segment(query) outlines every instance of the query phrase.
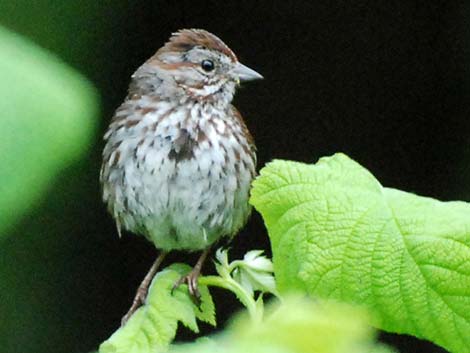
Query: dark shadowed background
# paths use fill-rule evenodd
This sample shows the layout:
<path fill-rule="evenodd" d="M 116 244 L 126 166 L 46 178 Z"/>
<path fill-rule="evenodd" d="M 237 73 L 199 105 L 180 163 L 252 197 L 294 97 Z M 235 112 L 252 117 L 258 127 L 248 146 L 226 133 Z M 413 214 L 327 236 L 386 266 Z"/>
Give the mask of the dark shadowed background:
<path fill-rule="evenodd" d="M 115 109 L 125 96 L 129 78 L 135 69 L 166 41 L 170 33 L 180 28 L 204 28 L 220 36 L 234 51 L 242 62 L 262 73 L 266 80 L 244 85 L 234 100 L 257 142 L 260 167 L 275 157 L 314 163 L 319 157 L 342 151 L 369 169 L 384 185 L 446 200 L 459 199 L 470 201 L 470 3 L 463 1 L 397 1 L 385 0 L 363 1 L 133 1 L 48 1 L 4 0 L 0 6 L 0 23 L 26 36 L 55 53 L 94 82 L 102 97 L 102 115 L 95 141 L 86 158 L 59 176 L 40 205 L 16 226 L 14 232 L 0 244 L 0 273 L 2 284 L 8 291 L 0 301 L 0 351 L 6 353 L 87 352 L 94 349 L 115 330 L 129 306 L 135 290 L 156 255 L 156 250 L 143 239 L 127 234 L 118 239 L 114 224 L 101 201 L 98 177 L 103 144 L 101 137 Z M 240 256 L 248 249 L 269 247 L 261 218 L 256 214 L 232 245 L 232 256 Z M 383 335 L 383 339 L 394 344 L 402 352 L 444 352 L 437 347 L 410 337 Z M 220 326 L 240 305 L 229 295 L 215 290 Z M 195 261 L 195 255 L 175 254 L 169 261 Z M 181 331 L 180 339 L 192 338 L 189 333 Z"/>

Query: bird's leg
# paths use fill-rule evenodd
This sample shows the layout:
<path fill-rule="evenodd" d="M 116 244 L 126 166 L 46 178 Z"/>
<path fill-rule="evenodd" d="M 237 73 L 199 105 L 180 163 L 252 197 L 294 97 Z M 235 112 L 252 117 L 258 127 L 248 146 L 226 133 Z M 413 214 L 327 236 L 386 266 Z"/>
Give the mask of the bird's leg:
<path fill-rule="evenodd" d="M 147 296 L 149 286 L 157 271 L 164 259 L 167 254 L 166 252 L 161 252 L 157 258 L 154 262 L 138 288 L 131 307 L 121 321 L 121 326 L 125 326 L 124 325 L 138 308 L 144 303 Z"/>
<path fill-rule="evenodd" d="M 190 294 L 197 304 L 199 305 L 201 296 L 198 287 L 198 279 L 200 275 L 202 267 L 207 257 L 211 250 L 210 246 L 204 250 L 198 260 L 196 264 L 190 272 L 186 275 L 181 277 L 173 286 L 173 290 L 180 286 L 180 285 L 184 283 L 188 285 L 188 289 Z"/>

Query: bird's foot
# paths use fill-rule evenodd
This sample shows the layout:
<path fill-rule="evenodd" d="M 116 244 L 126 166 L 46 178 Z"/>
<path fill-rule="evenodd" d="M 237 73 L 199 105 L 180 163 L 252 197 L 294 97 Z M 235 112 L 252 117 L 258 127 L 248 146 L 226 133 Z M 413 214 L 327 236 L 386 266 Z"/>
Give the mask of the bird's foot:
<path fill-rule="evenodd" d="M 202 253 L 193 269 L 186 275 L 181 277 L 174 285 L 172 289 L 172 292 L 182 284 L 187 284 L 189 292 L 194 303 L 199 307 L 201 304 L 201 295 L 198 289 L 198 279 L 201 273 L 201 270 L 206 258 L 211 250 L 209 245 Z"/>
<path fill-rule="evenodd" d="M 147 296 L 148 291 L 148 287 L 140 286 L 137 291 L 135 297 L 134 297 L 132 305 L 128 311 L 123 317 L 121 320 L 121 326 L 124 326 L 125 324 L 130 318 L 138 308 L 144 304 Z"/>
<path fill-rule="evenodd" d="M 165 257 L 167 253 L 165 252 L 160 253 L 160 254 L 152 265 L 149 271 L 143 280 L 138 288 L 131 307 L 121 320 L 121 326 L 124 326 L 125 324 L 139 307 L 145 304 L 146 298 L 147 298 L 148 290 L 152 280 Z"/>
<path fill-rule="evenodd" d="M 189 292 L 194 303 L 198 306 L 200 306 L 201 302 L 201 295 L 198 288 L 198 279 L 200 275 L 200 270 L 197 268 L 193 268 L 187 275 L 183 276 L 173 285 L 172 292 L 181 285 L 183 284 L 187 284 Z"/>

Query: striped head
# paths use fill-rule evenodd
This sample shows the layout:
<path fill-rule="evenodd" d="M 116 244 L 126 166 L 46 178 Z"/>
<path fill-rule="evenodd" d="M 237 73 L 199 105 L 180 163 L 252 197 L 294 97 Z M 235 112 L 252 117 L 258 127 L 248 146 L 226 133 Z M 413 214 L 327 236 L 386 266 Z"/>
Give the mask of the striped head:
<path fill-rule="evenodd" d="M 260 79 L 263 77 L 255 71 L 240 63 L 231 49 L 216 36 L 204 30 L 196 29 L 183 29 L 173 34 L 167 43 L 161 48 L 145 63 L 135 72 L 129 93 L 154 94 L 166 98 L 187 99 L 228 104 L 232 100 L 237 84 L 241 81 Z"/>

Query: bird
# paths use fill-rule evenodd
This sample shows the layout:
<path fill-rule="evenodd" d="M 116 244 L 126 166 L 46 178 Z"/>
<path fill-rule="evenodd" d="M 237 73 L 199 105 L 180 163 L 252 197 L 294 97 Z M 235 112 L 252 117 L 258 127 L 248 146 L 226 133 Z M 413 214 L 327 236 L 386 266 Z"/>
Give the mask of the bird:
<path fill-rule="evenodd" d="M 202 267 L 213 245 L 222 238 L 232 239 L 247 222 L 251 212 L 249 201 L 250 185 L 256 174 L 256 145 L 240 113 L 232 104 L 234 94 L 241 82 L 262 79 L 262 75 L 240 62 L 232 50 L 217 36 L 203 29 L 181 29 L 171 35 L 168 41 L 137 69 L 131 77 L 127 96 L 115 112 L 105 133 L 100 178 L 103 200 L 115 222 L 120 237 L 122 229 L 146 237 L 160 252 L 137 290 L 132 305 L 120 322 L 123 326 L 138 308 L 145 303 L 149 285 L 167 254 L 172 251 L 202 252 L 193 269 L 174 284 L 175 288 L 185 282 L 192 297 L 199 298 L 198 281 Z"/>

